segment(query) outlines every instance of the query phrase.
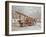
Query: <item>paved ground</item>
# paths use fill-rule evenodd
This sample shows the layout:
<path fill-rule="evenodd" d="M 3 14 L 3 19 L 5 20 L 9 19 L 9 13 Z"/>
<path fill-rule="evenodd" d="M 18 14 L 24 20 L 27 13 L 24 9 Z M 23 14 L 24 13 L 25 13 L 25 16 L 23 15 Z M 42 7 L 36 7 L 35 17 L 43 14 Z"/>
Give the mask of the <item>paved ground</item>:
<path fill-rule="evenodd" d="M 20 31 L 31 30 L 38 30 L 42 27 L 39 26 L 42 24 L 38 23 L 36 24 L 31 26 L 23 27 L 18 27 L 12 26 L 12 30 L 15 31 Z"/>

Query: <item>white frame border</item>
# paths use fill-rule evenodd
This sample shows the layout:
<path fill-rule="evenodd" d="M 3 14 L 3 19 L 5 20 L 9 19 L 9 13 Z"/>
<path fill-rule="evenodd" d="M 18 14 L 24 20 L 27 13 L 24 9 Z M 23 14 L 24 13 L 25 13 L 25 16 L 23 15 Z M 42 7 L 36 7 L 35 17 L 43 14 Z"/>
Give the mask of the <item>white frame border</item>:
<path fill-rule="evenodd" d="M 39 33 L 43 32 L 44 28 L 44 24 L 43 26 L 44 22 L 43 24 L 44 19 L 43 21 L 44 17 L 43 18 L 44 14 L 44 12 L 43 14 L 44 10 L 43 12 L 44 6 L 39 4 L 40 5 L 36 4 L 27 4 L 23 3 L 25 4 L 19 3 L 9 3 L 9 34 L 21 34 L 32 33 Z M 42 24 L 41 22 L 42 26 L 41 24 L 41 30 L 37 30 L 29 31 L 11 31 L 11 21 L 12 15 L 11 17 L 12 13 L 11 15 L 12 5 L 16 5 L 19 6 L 17 5 L 24 6 L 36 6 L 41 7 L 41 16 L 42 20 L 41 18 Z"/>

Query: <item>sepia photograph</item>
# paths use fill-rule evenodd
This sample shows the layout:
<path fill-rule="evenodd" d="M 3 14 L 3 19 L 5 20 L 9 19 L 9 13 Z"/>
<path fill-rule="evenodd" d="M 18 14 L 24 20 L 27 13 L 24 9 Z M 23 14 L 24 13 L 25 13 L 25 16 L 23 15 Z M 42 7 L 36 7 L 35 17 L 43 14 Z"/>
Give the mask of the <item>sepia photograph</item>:
<path fill-rule="evenodd" d="M 41 7 L 29 6 L 19 6 L 13 5 L 12 8 L 12 21 L 11 19 L 12 23 L 12 31 L 20 31 L 25 30 L 23 31 L 28 30 L 37 30 L 41 29 Z"/>
<path fill-rule="evenodd" d="M 7 20 L 7 25 L 6 25 L 8 31 L 6 31 L 6 34 L 11 34 L 12 35 L 13 34 L 14 35 L 14 34 L 17 34 L 18 35 L 18 34 L 40 34 L 40 33 L 44 33 L 44 27 L 46 26 L 44 25 L 44 20 L 46 20 L 44 19 L 44 9 L 45 7 L 44 7 L 44 3 L 31 3 L 31 2 L 7 2 L 7 11 L 6 12 L 7 12 L 7 19 L 9 19 Z M 9 20 L 9 21 L 8 21 Z M 8 23 L 9 22 L 9 23 Z"/>

